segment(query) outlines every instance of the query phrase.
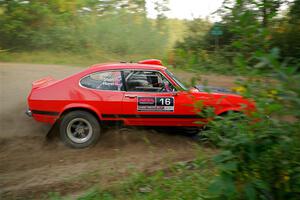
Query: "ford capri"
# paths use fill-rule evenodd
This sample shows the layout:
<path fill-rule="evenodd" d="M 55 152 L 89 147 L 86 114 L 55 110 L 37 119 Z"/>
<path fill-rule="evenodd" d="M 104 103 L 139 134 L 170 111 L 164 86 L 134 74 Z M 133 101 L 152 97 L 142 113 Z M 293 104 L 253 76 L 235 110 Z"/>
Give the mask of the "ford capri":
<path fill-rule="evenodd" d="M 137 63 L 126 63 L 98 64 L 88 68 L 78 73 L 61 80 L 56 80 L 51 77 L 43 78 L 32 83 L 32 88 L 28 97 L 28 107 L 26 114 L 32 117 L 37 121 L 58 125 L 60 137 L 65 144 L 74 148 L 83 148 L 95 144 L 98 140 L 105 122 L 109 122 L 113 121 L 118 122 L 122 121 L 125 125 L 134 126 L 156 126 L 197 128 L 205 125 L 197 122 L 202 121 L 208 121 L 208 119 L 203 119 L 199 114 L 203 107 L 212 107 L 216 115 L 221 115 L 230 111 L 246 113 L 252 112 L 256 107 L 253 102 L 237 94 L 225 89 L 215 88 L 211 88 L 208 92 L 204 86 L 196 86 L 189 89 L 166 68 L 162 64 L 159 60 L 152 59 L 141 61 Z M 200 101 L 203 106 L 200 108 L 194 105 Z"/>

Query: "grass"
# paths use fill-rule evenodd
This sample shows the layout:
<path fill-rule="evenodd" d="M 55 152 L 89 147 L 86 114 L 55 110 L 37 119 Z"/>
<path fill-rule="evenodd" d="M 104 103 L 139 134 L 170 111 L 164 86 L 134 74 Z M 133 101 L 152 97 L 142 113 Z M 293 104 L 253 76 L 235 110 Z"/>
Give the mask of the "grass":
<path fill-rule="evenodd" d="M 167 169 L 161 170 L 151 174 L 137 173 L 127 179 L 126 181 L 117 183 L 105 189 L 101 189 L 102 186 L 96 185 L 80 195 L 63 197 L 56 193 L 50 193 L 48 197 L 52 200 L 64 200 L 68 199 L 89 200 L 111 200 L 118 199 L 123 200 L 127 199 L 136 200 L 141 199 L 146 200 L 161 199 L 165 200 L 170 199 L 202 199 L 205 197 L 209 196 L 207 189 L 209 181 L 215 176 L 216 170 L 211 158 L 215 153 L 213 150 L 203 150 L 201 154 L 199 151 L 199 157 L 195 161 L 186 163 L 178 163 Z"/>
<path fill-rule="evenodd" d="M 49 64 L 75 65 L 78 66 L 88 66 L 97 63 L 109 62 L 130 61 L 137 61 L 145 59 L 154 58 L 160 57 L 156 55 L 120 55 L 101 51 L 97 51 L 85 52 L 80 53 L 68 52 L 41 51 L 23 52 L 18 52 L 0 51 L 0 62 L 7 62 L 26 63 Z"/>

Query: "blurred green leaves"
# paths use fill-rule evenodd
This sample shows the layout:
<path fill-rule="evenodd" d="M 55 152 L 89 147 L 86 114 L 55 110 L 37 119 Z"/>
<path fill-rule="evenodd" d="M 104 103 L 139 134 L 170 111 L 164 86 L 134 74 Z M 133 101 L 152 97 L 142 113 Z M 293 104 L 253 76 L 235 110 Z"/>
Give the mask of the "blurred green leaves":
<path fill-rule="evenodd" d="M 254 55 L 257 51 L 266 55 L 273 49 L 276 49 L 279 61 L 283 61 L 292 65 L 299 65 L 300 55 L 300 14 L 299 16 L 300 1 L 296 0 L 289 3 L 289 8 L 282 15 L 281 6 L 288 2 L 278 0 L 225 0 L 223 6 L 216 12 L 223 17 L 220 22 L 211 25 L 199 27 L 198 24 L 201 19 L 196 19 L 190 23 L 188 33 L 183 41 L 179 41 L 175 47 L 176 63 L 186 68 L 191 68 L 206 71 L 212 71 L 220 73 L 234 74 L 248 74 L 249 70 L 254 71 L 258 68 L 260 73 L 272 70 L 268 67 L 267 63 L 259 61 Z M 214 36 L 211 33 L 215 26 L 219 26 L 223 33 L 221 36 Z M 204 51 L 206 53 L 205 57 L 202 56 Z"/>
<path fill-rule="evenodd" d="M 34 1 L 9 1 L 5 0 L 0 2 L 1 15 L 0 20 L 0 48 L 25 51 L 42 50 L 72 52 L 77 52 L 82 53 L 100 51 L 110 52 L 114 54 L 123 55 L 133 55 L 137 54 L 144 55 L 161 55 L 165 50 L 168 43 L 168 37 L 163 30 L 157 30 L 156 21 L 146 18 L 145 7 L 145 0 L 111 0 L 105 1 L 83 0 L 76 0 L 68 1 L 64 0 Z"/>
<path fill-rule="evenodd" d="M 295 68 L 287 68 L 284 63 L 278 62 L 278 54 L 276 48 L 269 53 L 256 52 L 255 55 L 259 61 L 258 65 L 262 66 L 267 66 L 274 72 L 270 75 L 274 80 L 250 78 L 239 83 L 248 91 L 245 94 L 256 101 L 257 111 L 251 116 L 245 116 L 239 117 L 240 113 L 231 113 L 221 116 L 216 116 L 214 121 L 209 122 L 207 130 L 203 133 L 212 143 L 221 148 L 221 152 L 213 158 L 218 170 L 218 174 L 211 183 L 210 190 L 211 195 L 218 199 L 298 199 L 300 192 L 300 178 L 299 174 L 300 164 L 300 146 L 298 142 L 300 138 L 299 107 L 300 92 L 299 91 L 300 77 Z"/>

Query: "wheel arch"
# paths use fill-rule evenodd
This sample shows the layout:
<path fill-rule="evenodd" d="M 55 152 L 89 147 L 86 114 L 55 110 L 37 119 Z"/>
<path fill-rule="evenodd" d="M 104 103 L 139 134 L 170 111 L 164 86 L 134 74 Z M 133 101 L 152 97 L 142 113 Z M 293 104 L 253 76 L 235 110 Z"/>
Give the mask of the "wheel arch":
<path fill-rule="evenodd" d="M 85 111 L 90 113 L 100 121 L 101 121 L 101 115 L 94 107 L 84 104 L 71 104 L 67 106 L 66 106 L 61 113 L 60 112 L 59 119 L 60 119 L 65 115 L 68 113 L 73 112 L 71 111 L 76 111 L 80 110 L 81 111 Z"/>
<path fill-rule="evenodd" d="M 243 110 L 241 108 L 237 107 L 235 108 L 229 108 L 221 110 L 217 112 L 216 111 L 216 115 L 218 115 L 219 116 L 228 114 L 229 112 L 242 113 L 243 113 Z"/>

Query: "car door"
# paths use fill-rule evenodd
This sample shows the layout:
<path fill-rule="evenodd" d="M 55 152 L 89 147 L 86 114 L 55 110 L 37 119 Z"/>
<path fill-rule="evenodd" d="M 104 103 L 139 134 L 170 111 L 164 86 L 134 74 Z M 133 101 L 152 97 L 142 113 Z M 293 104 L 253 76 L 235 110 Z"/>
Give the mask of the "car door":
<path fill-rule="evenodd" d="M 195 126 L 198 117 L 195 112 L 193 95 L 192 95 L 185 91 L 178 91 L 164 75 L 164 74 L 159 71 L 148 70 L 128 70 L 124 72 L 124 81 L 126 86 L 126 90 L 123 97 L 122 114 L 120 117 L 124 120 L 126 124 L 131 125 L 156 126 Z"/>

